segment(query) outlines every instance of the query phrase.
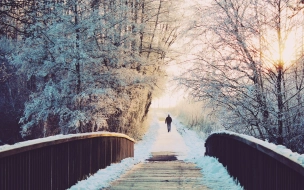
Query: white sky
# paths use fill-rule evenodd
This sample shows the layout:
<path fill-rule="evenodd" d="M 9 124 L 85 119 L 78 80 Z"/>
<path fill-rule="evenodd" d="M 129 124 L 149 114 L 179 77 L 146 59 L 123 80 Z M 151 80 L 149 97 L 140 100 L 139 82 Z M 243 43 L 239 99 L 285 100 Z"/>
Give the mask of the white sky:
<path fill-rule="evenodd" d="M 182 90 L 178 90 L 170 89 L 172 86 L 174 82 L 171 82 L 169 81 L 166 86 L 167 86 L 168 89 L 164 92 L 163 96 L 159 97 L 160 98 L 155 98 L 152 100 L 152 104 L 151 107 L 154 108 L 164 108 L 175 107 L 181 100 L 185 98 L 185 92 Z M 171 87 L 170 84 L 172 84 Z"/>

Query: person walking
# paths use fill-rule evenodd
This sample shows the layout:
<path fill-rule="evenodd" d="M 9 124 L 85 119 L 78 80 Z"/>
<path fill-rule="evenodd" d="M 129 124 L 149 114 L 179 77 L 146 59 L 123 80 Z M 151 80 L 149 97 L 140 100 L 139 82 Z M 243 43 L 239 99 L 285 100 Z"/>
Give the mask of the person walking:
<path fill-rule="evenodd" d="M 172 131 L 171 130 L 171 125 L 172 119 L 168 113 L 167 119 L 166 117 L 165 122 L 167 124 L 168 132 Z"/>

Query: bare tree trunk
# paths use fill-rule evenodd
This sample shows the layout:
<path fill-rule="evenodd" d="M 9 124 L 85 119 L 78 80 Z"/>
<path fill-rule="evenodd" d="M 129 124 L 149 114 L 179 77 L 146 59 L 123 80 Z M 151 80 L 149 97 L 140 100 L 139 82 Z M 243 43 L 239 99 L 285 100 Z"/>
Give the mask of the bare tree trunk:
<path fill-rule="evenodd" d="M 152 35 L 149 46 L 149 50 L 147 56 L 148 59 L 149 57 L 151 52 L 153 40 L 154 40 L 155 33 L 157 28 L 158 24 L 159 17 L 162 4 L 162 0 L 160 0 L 159 3 L 158 12 L 157 12 L 155 24 Z"/>
<path fill-rule="evenodd" d="M 284 109 L 283 103 L 282 86 L 282 67 L 283 67 L 282 63 L 279 63 L 277 79 L 276 89 L 277 93 L 278 112 L 277 114 L 278 120 L 278 130 L 277 143 L 279 144 L 283 144 L 283 107 Z"/>
<path fill-rule="evenodd" d="M 282 84 L 283 74 L 283 69 L 284 65 L 283 58 L 283 45 L 281 29 L 282 25 L 281 27 L 281 1 L 278 1 L 277 7 L 278 6 L 277 26 L 276 26 L 278 38 L 279 57 L 279 61 L 277 66 L 277 70 L 276 87 L 277 99 L 278 107 L 278 111 L 277 115 L 278 119 L 278 126 L 277 143 L 279 144 L 283 144 L 283 107 L 284 109 L 283 100 Z"/>
<path fill-rule="evenodd" d="M 80 60 L 78 52 L 76 55 L 76 59 L 75 68 L 77 78 L 76 85 L 76 93 L 79 94 L 81 90 L 81 81 L 80 64 Z M 79 24 L 78 11 L 78 7 L 76 2 L 74 8 L 75 9 L 74 12 L 75 16 L 74 19 L 75 17 L 75 22 L 74 24 L 77 28 L 75 32 L 76 32 L 76 52 L 80 51 L 79 50 L 79 43 L 80 37 L 79 32 L 80 32 L 77 26 Z"/>

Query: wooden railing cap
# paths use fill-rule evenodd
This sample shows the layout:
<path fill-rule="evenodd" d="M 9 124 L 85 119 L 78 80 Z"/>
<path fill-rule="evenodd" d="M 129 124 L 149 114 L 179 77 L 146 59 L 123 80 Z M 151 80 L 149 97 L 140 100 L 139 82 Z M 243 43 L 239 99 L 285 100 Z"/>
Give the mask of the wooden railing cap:
<path fill-rule="evenodd" d="M 119 133 L 103 132 L 93 132 L 91 133 L 81 133 L 77 134 L 59 135 L 51 136 L 44 138 L 35 139 L 17 143 L 12 145 L 6 145 L 0 146 L 0 158 L 27 151 L 44 147 L 63 143 L 78 140 L 91 138 L 102 137 L 116 137 L 125 138 L 135 143 L 134 139 L 124 134 Z"/>

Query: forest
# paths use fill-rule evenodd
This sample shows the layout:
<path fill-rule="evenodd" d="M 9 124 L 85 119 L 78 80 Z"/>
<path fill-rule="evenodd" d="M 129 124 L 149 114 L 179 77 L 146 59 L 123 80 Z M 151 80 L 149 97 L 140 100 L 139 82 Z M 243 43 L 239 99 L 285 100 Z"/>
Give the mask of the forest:
<path fill-rule="evenodd" d="M 304 2 L 299 0 L 192 0 L 61 0 L 0 0 L 0 144 L 11 144 L 20 141 L 60 134 L 106 131 L 125 133 L 139 140 L 145 131 L 145 123 L 152 99 L 161 95 L 169 76 L 166 67 L 172 65 L 180 69 L 170 82 L 185 90 L 186 97 L 200 104 L 181 104 L 174 112 L 186 118 L 190 125 L 209 133 L 215 130 L 223 129 L 253 136 L 263 140 L 282 145 L 300 153 L 304 153 L 304 56 Z M 194 119 L 192 112 L 196 114 Z"/>
<path fill-rule="evenodd" d="M 166 64 L 166 53 L 176 39 L 178 26 L 171 10 L 175 5 L 172 1 L 136 0 L 46 0 L 41 1 L 31 0 L 1 0 L 0 5 L 1 16 L 0 25 L 0 115 L 0 143 L 13 143 L 23 140 L 45 137 L 58 134 L 83 133 L 103 130 L 128 134 L 136 139 L 140 138 L 143 132 L 142 124 L 147 115 L 152 98 L 161 86 L 165 76 L 162 66 Z"/>

